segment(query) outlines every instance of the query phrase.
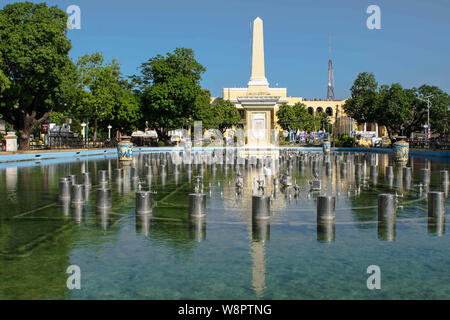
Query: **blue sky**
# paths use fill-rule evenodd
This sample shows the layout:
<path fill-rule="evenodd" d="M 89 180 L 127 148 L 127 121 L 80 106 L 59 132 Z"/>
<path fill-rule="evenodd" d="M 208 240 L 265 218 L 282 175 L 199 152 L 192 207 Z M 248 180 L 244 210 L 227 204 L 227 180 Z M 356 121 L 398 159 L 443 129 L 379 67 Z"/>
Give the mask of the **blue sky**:
<path fill-rule="evenodd" d="M 358 73 L 363 71 L 374 72 L 379 83 L 399 82 L 406 88 L 430 83 L 450 92 L 449 36 L 450 26 L 450 0 L 417 1 L 413 0 L 366 1 L 362 0 L 296 0 L 292 1 L 282 0 L 220 0 L 163 1 L 145 0 L 62 0 L 46 2 L 64 9 L 73 4 L 81 8 L 81 30 L 70 30 L 69 35 L 73 48 L 70 54 L 73 58 L 97 51 L 102 52 L 107 59 L 117 58 L 122 66 L 122 72 L 127 75 L 134 74 L 141 63 L 158 54 L 164 54 L 180 46 L 192 48 L 198 60 L 208 71 L 203 75 L 202 86 L 210 90 L 213 96 L 221 96 L 223 87 L 246 87 L 250 76 L 251 60 L 250 56 L 249 23 L 259 15 L 264 22 L 266 76 L 271 86 L 287 87 L 289 96 L 299 96 L 307 98 L 325 98 L 327 85 L 328 33 L 332 39 L 336 99 L 346 99 L 349 95 L 349 89 Z M 381 30 L 370 30 L 366 27 L 367 7 L 374 4 L 381 8 Z M 1 4 L 16 2 L 2 0 Z"/>

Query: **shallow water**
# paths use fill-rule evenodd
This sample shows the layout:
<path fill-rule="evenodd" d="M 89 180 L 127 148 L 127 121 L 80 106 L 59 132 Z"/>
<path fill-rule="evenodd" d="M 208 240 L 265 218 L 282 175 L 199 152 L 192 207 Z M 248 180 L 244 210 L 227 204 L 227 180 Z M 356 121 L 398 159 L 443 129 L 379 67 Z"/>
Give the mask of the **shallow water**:
<path fill-rule="evenodd" d="M 155 166 L 151 181 L 144 177 L 143 168 L 148 154 L 136 155 L 135 164 L 139 169 L 141 183 L 126 179 L 121 184 L 114 181 L 113 170 L 120 165 L 114 156 L 91 159 L 81 158 L 66 162 L 0 166 L 0 299 L 400 299 L 450 299 L 450 275 L 447 269 L 450 264 L 448 227 L 436 226 L 427 220 L 426 188 L 420 195 L 420 169 L 429 165 L 431 169 L 431 190 L 440 190 L 439 170 L 450 170 L 450 163 L 422 158 L 412 158 L 409 165 L 413 167 L 412 186 L 405 186 L 397 171 L 394 180 L 387 180 L 383 169 L 392 162 L 388 155 L 378 154 L 378 176 L 376 182 L 369 174 L 370 159 L 360 161 L 366 164 L 366 173 L 359 182 L 354 177 L 351 165 L 343 177 L 339 169 L 342 155 L 333 164 L 332 176 L 327 176 L 321 163 L 320 177 L 325 193 L 336 194 L 336 220 L 334 225 L 323 226 L 316 223 L 316 193 L 309 192 L 308 180 L 313 177 L 310 162 L 302 172 L 295 164 L 290 172 L 301 188 L 299 196 L 279 188 L 272 204 L 272 216 L 269 223 L 252 223 L 251 212 L 252 179 L 261 176 L 261 170 L 254 167 L 241 169 L 244 179 L 244 190 L 240 196 L 235 193 L 236 170 L 232 165 L 204 166 L 203 188 L 207 195 L 206 218 L 204 222 L 188 218 L 188 193 L 193 192 L 200 169 L 193 165 L 191 173 L 182 165 L 176 175 L 169 159 L 167 176 L 161 176 Z M 78 207 L 58 201 L 58 178 L 90 171 L 93 182 L 87 203 Z M 400 194 L 396 223 L 394 229 L 377 222 L 377 193 L 396 193 Z M 113 206 L 109 212 L 101 214 L 95 208 L 96 175 L 99 170 L 109 170 L 109 186 L 112 190 Z M 146 191 L 149 187 L 156 192 L 152 215 L 135 215 L 135 191 L 140 187 Z M 69 275 L 65 272 L 70 265 L 78 265 L 81 270 L 81 290 L 69 290 L 65 284 Z M 381 270 L 381 290 L 368 290 L 366 268 L 377 264 Z M 274 192 L 271 180 L 267 179 L 267 194 Z M 448 223 L 450 207 L 447 189 L 446 216 Z"/>

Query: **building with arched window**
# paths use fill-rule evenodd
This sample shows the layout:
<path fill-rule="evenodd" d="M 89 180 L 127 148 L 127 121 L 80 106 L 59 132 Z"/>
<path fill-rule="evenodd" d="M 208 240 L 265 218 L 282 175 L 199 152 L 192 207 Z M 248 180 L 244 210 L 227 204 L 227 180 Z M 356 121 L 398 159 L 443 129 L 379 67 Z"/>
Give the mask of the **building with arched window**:
<path fill-rule="evenodd" d="M 327 107 L 326 108 L 326 112 L 329 117 L 332 117 L 334 113 L 333 112 L 333 108 L 329 106 Z"/>

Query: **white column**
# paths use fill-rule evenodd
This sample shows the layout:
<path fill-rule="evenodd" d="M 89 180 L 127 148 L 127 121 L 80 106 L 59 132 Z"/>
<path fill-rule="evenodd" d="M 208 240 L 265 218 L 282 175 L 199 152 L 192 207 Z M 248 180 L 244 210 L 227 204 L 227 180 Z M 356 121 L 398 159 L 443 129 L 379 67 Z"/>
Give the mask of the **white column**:
<path fill-rule="evenodd" d="M 378 137 L 378 125 L 379 124 L 375 123 L 375 127 L 376 137 Z"/>
<path fill-rule="evenodd" d="M 366 132 L 366 123 L 364 123 L 363 128 L 363 132 Z"/>

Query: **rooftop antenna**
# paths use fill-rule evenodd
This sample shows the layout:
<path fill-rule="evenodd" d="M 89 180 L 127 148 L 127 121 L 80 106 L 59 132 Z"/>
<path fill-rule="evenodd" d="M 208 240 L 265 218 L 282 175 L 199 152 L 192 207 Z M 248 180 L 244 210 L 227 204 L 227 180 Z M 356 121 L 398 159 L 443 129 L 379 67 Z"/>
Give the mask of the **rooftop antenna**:
<path fill-rule="evenodd" d="M 329 52 L 328 71 L 328 79 L 327 96 L 327 100 L 335 100 L 334 85 L 334 78 L 332 62 L 331 57 L 331 38 L 329 34 L 328 38 L 329 44 Z"/>
<path fill-rule="evenodd" d="M 331 60 L 331 37 L 332 36 L 328 35 L 328 40 L 329 44 L 328 42 L 329 48 L 329 60 Z"/>

